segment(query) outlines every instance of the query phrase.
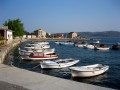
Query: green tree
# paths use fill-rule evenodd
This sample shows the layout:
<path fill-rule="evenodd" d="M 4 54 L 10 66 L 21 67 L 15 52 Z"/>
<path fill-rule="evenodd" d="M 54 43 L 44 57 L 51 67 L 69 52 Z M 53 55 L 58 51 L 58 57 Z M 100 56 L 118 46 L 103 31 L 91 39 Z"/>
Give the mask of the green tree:
<path fill-rule="evenodd" d="M 17 19 L 13 20 L 9 19 L 8 21 L 4 21 L 6 22 L 2 25 L 7 26 L 8 26 L 9 29 L 13 30 L 13 35 L 14 37 L 19 36 L 23 36 L 25 32 L 24 28 L 23 23 L 22 24 L 20 19 Z"/>

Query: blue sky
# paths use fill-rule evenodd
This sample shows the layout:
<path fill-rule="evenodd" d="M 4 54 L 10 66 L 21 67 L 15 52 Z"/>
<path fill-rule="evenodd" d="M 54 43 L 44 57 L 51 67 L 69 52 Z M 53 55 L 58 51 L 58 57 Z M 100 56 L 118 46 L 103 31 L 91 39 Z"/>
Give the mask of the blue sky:
<path fill-rule="evenodd" d="M 6 20 L 11 19 L 15 19 L 19 18 L 24 24 L 25 30 L 29 32 L 31 32 L 35 30 L 40 28 L 50 33 L 61 33 L 74 31 L 75 32 L 83 32 L 88 31 L 92 32 L 96 31 L 100 32 L 101 31 L 110 31 L 108 30 L 116 31 L 120 31 L 120 0 L 0 0 L 0 27 Z"/>

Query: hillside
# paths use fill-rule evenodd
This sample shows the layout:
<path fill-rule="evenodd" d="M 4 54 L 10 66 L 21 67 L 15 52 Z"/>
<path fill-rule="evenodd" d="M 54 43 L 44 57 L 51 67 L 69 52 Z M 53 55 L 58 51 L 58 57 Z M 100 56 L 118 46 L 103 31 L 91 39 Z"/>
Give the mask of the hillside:
<path fill-rule="evenodd" d="M 120 38 L 120 32 L 118 31 L 105 31 L 101 32 L 76 32 L 81 35 L 86 36 L 89 38 Z"/>

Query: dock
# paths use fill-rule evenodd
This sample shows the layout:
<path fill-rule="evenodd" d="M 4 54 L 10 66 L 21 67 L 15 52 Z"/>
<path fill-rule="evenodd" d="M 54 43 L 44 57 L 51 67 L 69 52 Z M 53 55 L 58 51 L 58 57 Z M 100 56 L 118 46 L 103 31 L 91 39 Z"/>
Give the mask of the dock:
<path fill-rule="evenodd" d="M 107 88 L 93 85 L 89 84 L 87 84 L 83 83 L 70 80 L 59 78 L 43 74 L 30 71 L 22 69 L 15 67 L 8 66 L 3 64 L 0 64 L 0 81 L 9 83 L 11 84 L 17 88 L 18 86 L 24 88 L 22 89 L 13 89 L 16 90 L 28 90 L 26 89 L 31 90 L 115 90 L 113 89 Z M 8 89 L 3 89 L 6 90 L 10 90 L 8 86 Z M 0 86 L 1 88 L 1 84 Z"/>

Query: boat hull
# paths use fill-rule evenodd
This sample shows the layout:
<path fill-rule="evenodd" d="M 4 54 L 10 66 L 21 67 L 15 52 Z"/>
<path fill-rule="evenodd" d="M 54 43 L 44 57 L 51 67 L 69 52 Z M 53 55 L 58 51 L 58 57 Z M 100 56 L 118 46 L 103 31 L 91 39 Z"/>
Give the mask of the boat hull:
<path fill-rule="evenodd" d="M 46 69 L 55 68 L 63 68 L 68 67 L 74 65 L 80 61 L 78 60 L 74 60 L 76 61 L 65 63 L 58 63 L 60 64 L 56 63 L 49 64 L 45 63 L 41 63 L 41 68 L 45 69 L 46 67 Z"/>
<path fill-rule="evenodd" d="M 29 51 L 25 50 L 19 50 L 19 54 L 22 55 L 30 55 L 32 53 L 37 52 L 46 54 L 50 54 L 55 53 L 55 49 L 54 48 L 51 48 L 47 49 L 42 49 L 30 50 Z"/>
<path fill-rule="evenodd" d="M 39 58 L 26 56 L 21 56 L 21 59 L 26 60 L 46 60 L 53 59 L 57 59 L 58 57 L 59 56 L 49 57 L 37 57 Z"/>
<path fill-rule="evenodd" d="M 77 47 L 81 47 L 82 48 L 88 44 L 78 44 Z"/>
<path fill-rule="evenodd" d="M 84 49 L 94 49 L 95 46 L 93 45 L 87 45 L 82 47 L 86 48 Z"/>
<path fill-rule="evenodd" d="M 95 50 L 109 50 L 111 48 L 108 47 L 104 48 L 100 47 L 95 47 Z"/>
<path fill-rule="evenodd" d="M 98 70 L 100 69 L 88 71 L 79 71 L 72 69 L 71 68 L 72 77 L 91 77 L 99 75 L 105 73 L 109 68 L 109 66 L 108 66 L 104 67 L 105 68 Z"/>

